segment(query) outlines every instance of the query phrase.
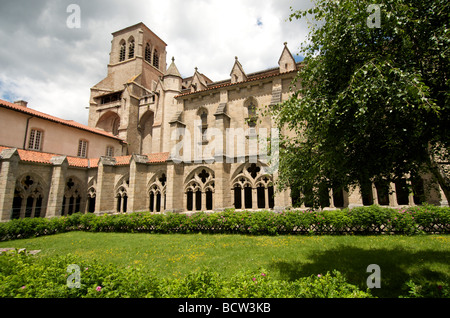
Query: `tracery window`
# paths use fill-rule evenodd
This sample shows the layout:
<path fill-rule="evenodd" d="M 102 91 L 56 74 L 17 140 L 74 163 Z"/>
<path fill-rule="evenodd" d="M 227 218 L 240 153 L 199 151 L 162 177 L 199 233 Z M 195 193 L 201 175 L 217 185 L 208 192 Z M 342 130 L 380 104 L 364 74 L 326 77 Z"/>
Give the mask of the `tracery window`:
<path fill-rule="evenodd" d="M 187 179 L 185 188 L 186 200 L 186 209 L 189 211 L 205 211 L 214 209 L 214 200 L 215 180 L 214 173 L 208 169 L 204 168 L 200 168 L 190 175 L 192 176 Z"/>
<path fill-rule="evenodd" d="M 272 209 L 274 206 L 274 196 L 273 179 L 271 175 L 265 175 L 260 165 L 255 163 L 247 163 L 237 170 L 239 171 L 232 181 L 232 189 L 234 192 L 234 205 L 236 209 Z"/>

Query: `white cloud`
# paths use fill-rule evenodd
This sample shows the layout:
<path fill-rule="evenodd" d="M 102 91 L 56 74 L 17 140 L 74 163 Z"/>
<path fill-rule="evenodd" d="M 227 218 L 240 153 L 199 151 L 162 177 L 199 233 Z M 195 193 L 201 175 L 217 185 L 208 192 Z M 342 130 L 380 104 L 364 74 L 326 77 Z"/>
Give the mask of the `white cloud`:
<path fill-rule="evenodd" d="M 286 22 L 290 12 L 289 7 L 296 9 L 311 6 L 310 1 L 278 0 L 267 1 L 245 0 L 187 0 L 151 1 L 137 0 L 132 1 L 116 0 L 62 0 L 31 1 L 15 0 L 0 3 L 0 37 L 5 45 L 0 46 L 0 99 L 24 99 L 29 101 L 29 107 L 66 119 L 73 119 L 86 125 L 90 88 L 106 76 L 112 32 L 142 21 L 167 43 L 168 63 L 173 55 L 176 59 L 176 64 L 183 76 L 193 75 L 194 67 L 215 81 L 228 78 L 236 55 L 247 73 L 276 66 L 283 47 L 283 42 L 287 41 L 293 54 L 297 52 L 299 45 L 305 38 L 307 33 L 306 24 L 298 21 Z M 81 9 L 81 29 L 69 29 L 66 25 L 67 14 L 66 9 L 70 3 L 78 3 Z"/>

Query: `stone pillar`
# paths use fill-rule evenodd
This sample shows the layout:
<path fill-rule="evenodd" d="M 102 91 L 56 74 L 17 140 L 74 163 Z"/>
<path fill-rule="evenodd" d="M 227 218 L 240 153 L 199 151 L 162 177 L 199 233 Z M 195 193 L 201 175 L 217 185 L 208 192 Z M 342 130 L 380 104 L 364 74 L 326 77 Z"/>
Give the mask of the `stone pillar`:
<path fill-rule="evenodd" d="M 127 202 L 127 212 L 132 213 L 130 212 L 144 211 L 148 209 L 146 205 L 148 193 L 147 192 L 146 178 L 148 157 L 144 155 L 132 155 L 130 162 L 129 184 L 129 188 L 127 193 L 128 197 Z M 156 195 L 154 200 L 156 203 Z"/>
<path fill-rule="evenodd" d="M 175 163 L 169 158 L 167 162 L 167 175 L 166 198 L 166 212 L 180 212 L 184 211 L 183 201 L 186 196 L 184 192 L 184 182 L 183 177 L 184 167 L 184 163 Z M 193 210 L 195 210 L 195 192 L 193 192 Z"/>
<path fill-rule="evenodd" d="M 408 204 L 409 206 L 413 206 L 415 205 L 414 201 L 414 197 L 411 186 L 411 182 L 408 178 L 407 183 L 409 192 L 408 190 Z"/>
<path fill-rule="evenodd" d="M 350 190 L 347 194 L 347 200 L 349 209 L 350 208 L 361 206 L 363 206 L 363 202 L 361 192 L 359 187 L 358 186 L 354 186 L 354 188 Z M 346 200 L 346 193 L 344 190 L 344 206 L 346 206 L 345 202 Z"/>
<path fill-rule="evenodd" d="M 206 192 L 204 191 L 202 192 L 201 193 L 201 211 L 204 211 L 202 212 L 206 211 Z"/>
<path fill-rule="evenodd" d="M 62 205 L 64 197 L 64 193 L 66 184 L 66 174 L 68 166 L 67 156 L 56 156 L 50 159 L 53 165 L 49 196 L 47 204 L 47 208 L 46 217 L 49 218 L 62 215 L 65 211 L 62 211 Z M 66 202 L 66 207 L 68 207 L 69 202 Z"/>
<path fill-rule="evenodd" d="M 114 182 L 115 178 L 114 169 L 116 162 L 115 158 L 109 157 L 100 157 L 98 164 L 97 180 L 96 199 L 95 214 L 108 213 L 114 213 L 116 208 L 115 206 L 116 200 L 114 200 L 115 195 L 114 190 Z"/>
<path fill-rule="evenodd" d="M 292 205 L 290 194 L 290 190 L 284 190 L 280 191 L 274 191 L 274 211 L 282 211 L 287 207 Z M 274 173 L 273 176 L 273 184 L 275 185 L 276 181 L 278 177 L 278 173 Z"/>
<path fill-rule="evenodd" d="M 213 196 L 214 200 L 214 210 L 221 211 L 227 208 L 233 208 L 232 199 L 232 192 L 230 184 L 230 168 L 231 164 L 224 162 L 218 162 L 216 161 L 213 166 L 215 179 L 214 182 L 215 187 Z"/>
<path fill-rule="evenodd" d="M 395 183 L 391 182 L 389 185 L 389 206 L 394 207 L 398 206 L 398 202 L 397 199 Z"/>
<path fill-rule="evenodd" d="M 269 209 L 269 193 L 268 188 L 266 185 L 264 188 L 265 205 L 265 209 Z"/>
<path fill-rule="evenodd" d="M 331 208 L 335 208 L 334 201 L 333 193 L 333 189 L 331 188 L 329 188 L 329 201 L 330 203 L 329 207 Z"/>
<path fill-rule="evenodd" d="M 378 205 L 379 204 L 378 201 L 378 196 L 377 189 L 374 182 L 373 184 L 372 182 L 372 193 L 373 203 L 374 205 Z"/>
<path fill-rule="evenodd" d="M 1 167 L 0 172 L 0 222 L 9 221 L 11 217 L 16 181 L 16 176 L 18 164 L 20 158 L 16 147 L 11 149 L 5 149 L 1 152 L 0 157 L 0 163 Z"/>
<path fill-rule="evenodd" d="M 257 203 L 257 188 L 252 188 L 252 209 L 256 209 L 258 208 Z"/>

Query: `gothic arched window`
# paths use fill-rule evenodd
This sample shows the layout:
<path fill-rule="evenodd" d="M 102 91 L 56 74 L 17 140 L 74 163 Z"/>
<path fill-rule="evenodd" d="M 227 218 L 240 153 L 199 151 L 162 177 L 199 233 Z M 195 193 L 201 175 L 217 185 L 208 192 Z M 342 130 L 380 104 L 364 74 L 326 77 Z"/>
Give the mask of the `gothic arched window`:
<path fill-rule="evenodd" d="M 159 55 L 156 49 L 155 48 L 153 55 L 153 65 L 154 67 L 159 68 Z"/>
<path fill-rule="evenodd" d="M 120 62 L 124 61 L 126 56 L 126 45 L 124 40 L 122 40 L 120 44 L 120 48 L 119 61 Z"/>
<path fill-rule="evenodd" d="M 129 50 L 128 57 L 129 59 L 134 58 L 135 44 L 134 39 L 130 39 L 129 42 Z"/>
<path fill-rule="evenodd" d="M 144 57 L 147 62 L 151 63 L 151 55 L 152 57 L 151 47 L 149 43 L 147 43 L 145 48 L 145 52 Z"/>

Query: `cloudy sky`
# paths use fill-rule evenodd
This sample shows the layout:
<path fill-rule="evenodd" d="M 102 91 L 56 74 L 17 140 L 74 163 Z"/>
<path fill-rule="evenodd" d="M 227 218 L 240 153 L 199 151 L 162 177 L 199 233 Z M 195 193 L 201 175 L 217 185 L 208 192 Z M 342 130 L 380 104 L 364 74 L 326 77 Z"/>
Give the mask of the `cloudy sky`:
<path fill-rule="evenodd" d="M 298 53 L 300 44 L 307 38 L 307 24 L 303 21 L 287 21 L 292 7 L 297 10 L 312 7 L 310 0 L 102 0 L 0 0 L 0 88 L 0 98 L 12 102 L 21 98 L 29 102 L 29 107 L 66 119 L 70 119 L 87 124 L 90 88 L 106 76 L 112 36 L 113 32 L 140 22 L 145 24 L 168 44 L 167 49 L 168 63 L 173 55 L 178 68 L 183 78 L 193 75 L 195 67 L 214 81 L 228 79 L 236 55 L 247 73 L 275 67 L 283 49 L 283 43 L 287 42 L 292 54 Z M 71 3 L 80 7 L 80 28 L 69 28 L 67 22 L 74 11 L 66 12 Z"/>

